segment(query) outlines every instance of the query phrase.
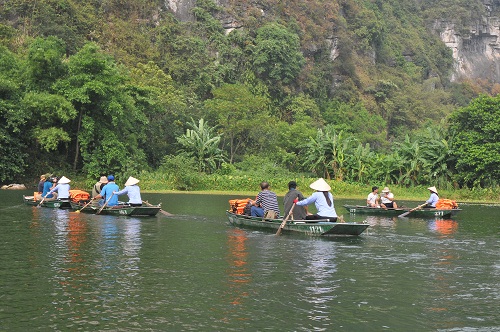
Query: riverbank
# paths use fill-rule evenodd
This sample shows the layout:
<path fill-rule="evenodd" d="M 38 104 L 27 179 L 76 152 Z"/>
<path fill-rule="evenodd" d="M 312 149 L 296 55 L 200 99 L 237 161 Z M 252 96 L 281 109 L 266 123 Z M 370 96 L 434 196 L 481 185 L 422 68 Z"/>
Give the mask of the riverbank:
<path fill-rule="evenodd" d="M 259 185 L 263 178 L 258 176 L 246 175 L 222 175 L 216 174 L 208 175 L 204 174 L 187 177 L 146 172 L 142 172 L 136 176 L 140 181 L 139 185 L 143 193 L 179 193 L 225 195 L 233 195 L 237 197 L 254 197 L 260 190 Z M 500 188 L 449 189 L 437 187 L 440 197 L 454 200 L 458 202 L 469 203 L 500 204 Z M 356 184 L 333 180 L 327 180 L 331 187 L 331 191 L 336 198 L 359 200 L 361 204 L 365 201 L 367 196 L 371 191 L 372 185 Z M 270 179 L 263 179 L 270 182 L 271 190 L 275 192 L 280 196 L 284 196 L 288 190 L 288 181 L 293 180 L 298 183 L 298 189 L 302 191 L 305 196 L 309 196 L 312 192 L 308 185 L 316 180 L 316 178 L 291 176 L 285 177 L 274 177 Z M 426 201 L 429 197 L 427 186 L 403 187 L 391 185 L 390 190 L 394 193 L 396 200 L 415 201 Z M 73 175 L 71 185 L 72 189 L 90 190 L 97 180 L 80 178 Z M 127 177 L 118 176 L 116 182 L 122 189 Z M 382 189 L 385 184 L 373 184 L 378 186 Z M 36 188 L 36 183 L 27 185 L 32 187 Z"/>

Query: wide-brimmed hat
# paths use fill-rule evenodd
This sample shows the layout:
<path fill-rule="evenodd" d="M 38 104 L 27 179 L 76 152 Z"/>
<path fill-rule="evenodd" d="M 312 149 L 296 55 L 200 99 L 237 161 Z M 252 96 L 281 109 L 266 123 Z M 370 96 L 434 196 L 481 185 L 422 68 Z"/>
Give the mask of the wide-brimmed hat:
<path fill-rule="evenodd" d="M 431 186 L 433 187 L 426 188 L 429 190 L 437 194 L 438 194 L 438 192 L 435 186 Z"/>
<path fill-rule="evenodd" d="M 100 183 L 104 183 L 102 184 L 108 183 L 108 180 L 106 176 L 101 176 L 99 182 Z"/>
<path fill-rule="evenodd" d="M 63 184 L 67 184 L 71 182 L 71 180 L 70 180 L 64 176 L 63 176 L 59 179 L 58 183 Z"/>
<path fill-rule="evenodd" d="M 331 188 L 326 181 L 322 178 L 320 178 L 311 184 L 310 187 L 311 189 L 319 191 L 330 191 L 331 189 Z"/>
<path fill-rule="evenodd" d="M 382 193 L 386 193 L 390 192 L 390 189 L 387 187 L 385 187 L 382 191 Z"/>
<path fill-rule="evenodd" d="M 129 177 L 125 184 L 125 186 L 129 186 L 134 185 L 140 182 L 139 181 L 139 180 L 133 177 Z"/>

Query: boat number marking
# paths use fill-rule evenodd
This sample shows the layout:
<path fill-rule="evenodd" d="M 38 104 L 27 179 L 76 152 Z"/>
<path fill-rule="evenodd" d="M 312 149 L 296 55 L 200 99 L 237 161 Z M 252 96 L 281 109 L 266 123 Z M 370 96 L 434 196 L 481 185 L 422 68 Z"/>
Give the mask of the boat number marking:
<path fill-rule="evenodd" d="M 311 226 L 310 228 L 313 234 L 314 233 L 322 233 L 323 231 L 321 226 Z"/>
<path fill-rule="evenodd" d="M 59 206 L 60 208 L 60 203 L 54 203 L 54 207 L 58 208 Z"/>
<path fill-rule="evenodd" d="M 122 215 L 126 215 L 127 213 L 127 211 L 125 210 L 121 210 L 118 212 Z"/>
<path fill-rule="evenodd" d="M 357 210 L 352 208 L 348 211 L 351 213 L 355 213 L 356 211 Z"/>
<path fill-rule="evenodd" d="M 436 216 L 443 216 L 444 214 L 444 212 L 442 211 L 437 211 L 433 214 Z"/>

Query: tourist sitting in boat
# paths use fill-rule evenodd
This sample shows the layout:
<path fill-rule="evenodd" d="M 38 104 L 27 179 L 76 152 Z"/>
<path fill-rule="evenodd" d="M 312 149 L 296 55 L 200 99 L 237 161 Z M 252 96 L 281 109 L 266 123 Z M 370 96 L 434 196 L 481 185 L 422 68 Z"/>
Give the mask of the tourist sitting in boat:
<path fill-rule="evenodd" d="M 437 203 L 439 199 L 438 192 L 435 186 L 431 186 L 433 187 L 426 188 L 430 191 L 430 197 L 425 203 L 427 204 L 422 208 L 435 208 Z"/>
<path fill-rule="evenodd" d="M 337 216 L 336 211 L 334 205 L 333 196 L 330 192 L 331 188 L 326 181 L 322 178 L 321 178 L 311 184 L 310 188 L 316 191 L 311 195 L 311 196 L 300 201 L 296 198 L 294 201 L 295 204 L 299 206 L 305 206 L 314 203 L 317 210 L 317 214 L 311 214 L 306 216 L 306 220 L 326 219 L 332 222 L 337 222 Z"/>
<path fill-rule="evenodd" d="M 93 186 L 92 191 L 92 197 L 93 199 L 100 194 L 103 188 L 108 182 L 108 180 L 106 176 L 101 176 L 98 182 Z"/>
<path fill-rule="evenodd" d="M 391 190 L 387 187 L 385 187 L 382 191 L 383 195 L 381 197 L 381 202 L 380 206 L 385 209 L 390 208 L 398 209 L 397 208 L 397 204 L 394 200 L 394 194 L 389 191 Z"/>
<path fill-rule="evenodd" d="M 94 198 L 95 199 L 99 199 L 99 205 L 103 207 L 105 203 L 106 205 L 107 206 L 114 206 L 118 205 L 118 196 L 113 193 L 119 191 L 119 187 L 115 182 L 115 177 L 112 175 L 108 175 L 107 179 L 108 183 L 103 187 L 101 193 Z"/>
<path fill-rule="evenodd" d="M 53 187 L 54 183 L 56 178 L 52 177 L 46 180 L 43 187 L 42 196 L 46 201 L 55 199 L 55 195 L 51 193 L 50 192 Z"/>
<path fill-rule="evenodd" d="M 302 200 L 306 197 L 297 189 L 297 183 L 294 181 L 289 181 L 288 186 L 289 190 L 284 197 L 284 215 L 287 217 L 293 205 L 295 199 Z M 292 217 L 291 215 L 292 220 L 302 220 L 306 218 L 307 214 L 307 206 L 295 206 L 292 212 Z"/>
<path fill-rule="evenodd" d="M 380 208 L 378 190 L 379 189 L 377 186 L 373 186 L 372 188 L 372 192 L 368 195 L 367 200 L 367 206 L 369 207 Z"/>
<path fill-rule="evenodd" d="M 255 201 L 250 200 L 251 205 L 251 216 L 264 217 L 273 219 L 279 217 L 280 213 L 278 201 L 276 193 L 270 191 L 270 186 L 268 182 L 261 182 L 260 186 L 261 190 L 258 194 Z"/>
<path fill-rule="evenodd" d="M 117 196 L 125 194 L 127 194 L 129 198 L 129 200 L 128 204 L 131 206 L 137 207 L 138 206 L 142 206 L 142 201 L 140 193 L 140 188 L 137 184 L 139 183 L 139 180 L 133 177 L 129 177 L 126 183 L 125 184 L 125 188 L 122 190 L 117 192 L 113 192 L 113 194 Z"/>
<path fill-rule="evenodd" d="M 49 195 L 55 192 L 58 192 L 57 199 L 62 200 L 69 200 L 70 196 L 69 189 L 70 191 L 70 187 L 69 183 L 71 182 L 67 177 L 63 176 L 57 181 L 57 185 L 49 191 Z"/>

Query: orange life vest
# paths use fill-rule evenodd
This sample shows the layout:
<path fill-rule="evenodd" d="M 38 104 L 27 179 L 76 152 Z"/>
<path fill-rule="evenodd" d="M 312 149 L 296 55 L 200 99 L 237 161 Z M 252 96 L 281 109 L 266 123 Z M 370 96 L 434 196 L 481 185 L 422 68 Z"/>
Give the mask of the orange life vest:
<path fill-rule="evenodd" d="M 75 202 L 86 201 L 90 199 L 90 194 L 85 191 L 79 190 L 70 190 L 69 192 L 71 201 Z"/>
<path fill-rule="evenodd" d="M 249 198 L 245 198 L 247 199 L 237 199 L 229 200 L 230 207 L 230 211 L 237 214 L 242 214 L 244 213 L 244 209 L 245 207 L 251 199 Z"/>
<path fill-rule="evenodd" d="M 457 205 L 456 201 L 448 199 L 439 199 L 437 203 L 436 204 L 436 209 L 446 209 L 444 210 L 453 209 L 457 209 L 458 207 L 458 203 Z"/>

